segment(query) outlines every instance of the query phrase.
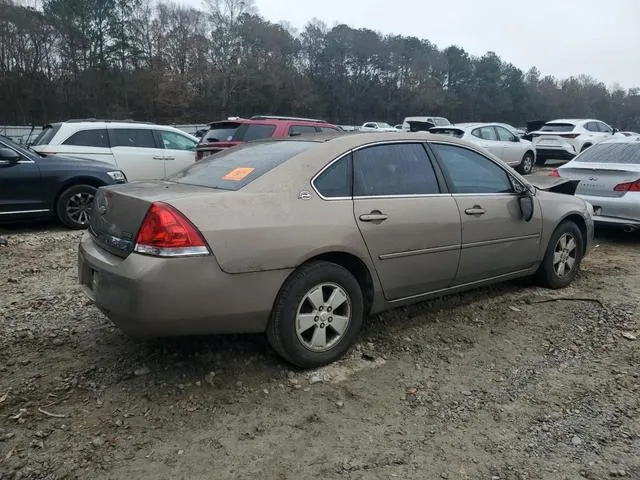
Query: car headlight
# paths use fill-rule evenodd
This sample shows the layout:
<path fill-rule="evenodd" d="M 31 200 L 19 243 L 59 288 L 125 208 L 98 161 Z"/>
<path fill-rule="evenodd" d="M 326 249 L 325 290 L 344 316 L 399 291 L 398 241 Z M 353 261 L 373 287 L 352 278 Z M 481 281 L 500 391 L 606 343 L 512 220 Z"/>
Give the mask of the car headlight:
<path fill-rule="evenodd" d="M 110 171 L 106 173 L 117 183 L 124 183 L 128 180 L 127 179 L 125 175 L 122 171 Z"/>

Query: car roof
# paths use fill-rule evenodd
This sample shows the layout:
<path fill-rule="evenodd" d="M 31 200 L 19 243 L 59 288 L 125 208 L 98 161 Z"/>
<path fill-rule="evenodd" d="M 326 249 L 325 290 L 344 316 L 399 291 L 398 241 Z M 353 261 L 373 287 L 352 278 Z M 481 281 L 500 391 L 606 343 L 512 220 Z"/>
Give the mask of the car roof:
<path fill-rule="evenodd" d="M 546 122 L 546 124 L 561 123 L 570 123 L 572 124 L 590 122 L 595 121 L 605 123 L 600 120 L 588 118 L 584 119 L 578 119 L 574 118 L 572 119 L 559 119 L 553 120 Z"/>
<path fill-rule="evenodd" d="M 320 126 L 336 126 L 329 122 L 317 119 L 292 117 L 266 116 L 254 116 L 256 117 L 248 118 L 232 117 L 230 118 L 212 122 L 208 124 L 211 127 L 218 125 L 227 123 L 250 124 L 264 125 L 285 124 L 295 123 L 299 125 Z"/>

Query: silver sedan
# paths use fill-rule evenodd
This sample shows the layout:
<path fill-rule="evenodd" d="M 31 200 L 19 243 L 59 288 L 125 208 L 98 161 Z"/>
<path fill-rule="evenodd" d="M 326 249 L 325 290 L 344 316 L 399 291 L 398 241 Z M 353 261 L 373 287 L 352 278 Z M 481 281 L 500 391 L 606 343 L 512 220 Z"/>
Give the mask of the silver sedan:
<path fill-rule="evenodd" d="M 627 231 L 640 230 L 640 137 L 616 137 L 590 147 L 566 164 L 553 171 L 550 175 L 567 179 L 580 180 L 575 195 L 592 204 L 594 211 L 594 223 L 623 227 Z"/>

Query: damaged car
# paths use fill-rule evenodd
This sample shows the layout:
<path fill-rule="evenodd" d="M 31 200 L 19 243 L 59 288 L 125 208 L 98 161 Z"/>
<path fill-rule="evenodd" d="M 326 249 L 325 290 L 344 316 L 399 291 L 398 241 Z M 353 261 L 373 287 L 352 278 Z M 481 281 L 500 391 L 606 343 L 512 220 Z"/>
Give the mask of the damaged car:
<path fill-rule="evenodd" d="M 496 157 L 461 139 L 424 133 L 397 132 L 334 136 L 319 135 L 252 142 L 218 153 L 162 181 L 142 182 L 98 189 L 89 232 L 82 238 L 79 249 L 79 280 L 88 296 L 119 328 L 136 336 L 167 336 L 224 333 L 265 332 L 272 347 L 285 359 L 302 368 L 317 367 L 340 359 L 354 343 L 367 316 L 396 307 L 515 278 L 532 276 L 544 287 L 556 289 L 570 285 L 592 243 L 593 226 L 591 205 L 576 196 L 550 190 L 573 188 L 570 181 L 546 178 L 539 189 Z"/>

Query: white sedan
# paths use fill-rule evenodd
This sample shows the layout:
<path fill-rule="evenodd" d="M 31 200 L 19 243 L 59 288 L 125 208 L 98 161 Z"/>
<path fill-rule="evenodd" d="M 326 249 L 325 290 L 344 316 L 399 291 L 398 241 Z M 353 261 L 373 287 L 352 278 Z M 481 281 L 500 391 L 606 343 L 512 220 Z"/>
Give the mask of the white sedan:
<path fill-rule="evenodd" d="M 501 124 L 493 123 L 462 123 L 446 126 L 430 128 L 430 133 L 449 135 L 469 141 L 485 149 L 499 158 L 522 174 L 528 174 L 532 172 L 536 159 L 535 148 L 532 143 L 515 135 Z"/>

